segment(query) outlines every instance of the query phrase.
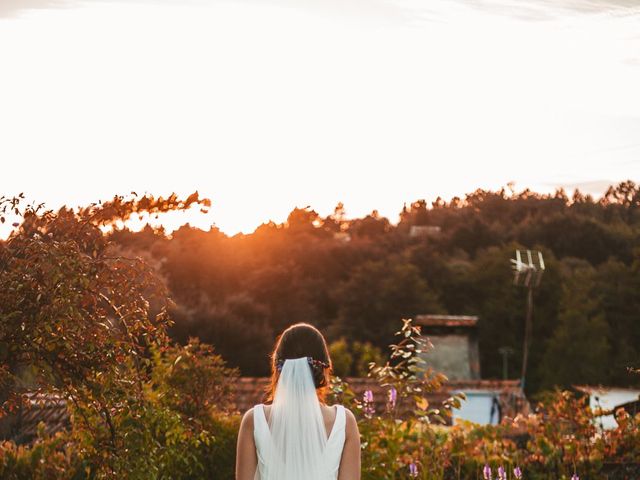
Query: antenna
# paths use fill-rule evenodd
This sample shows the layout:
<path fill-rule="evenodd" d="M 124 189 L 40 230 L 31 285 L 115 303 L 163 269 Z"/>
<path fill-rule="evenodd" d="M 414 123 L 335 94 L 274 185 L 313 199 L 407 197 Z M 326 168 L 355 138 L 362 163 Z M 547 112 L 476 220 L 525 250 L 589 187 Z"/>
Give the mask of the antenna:
<path fill-rule="evenodd" d="M 509 366 L 508 358 L 515 353 L 513 348 L 506 346 L 498 348 L 498 352 L 502 355 L 503 365 L 503 380 L 508 380 L 509 376 L 509 371 L 508 364 Z"/>
<path fill-rule="evenodd" d="M 533 304 L 533 292 L 535 288 L 539 287 L 545 268 L 544 260 L 541 251 L 523 250 L 516 250 L 515 255 L 515 259 L 511 259 L 512 266 L 514 270 L 514 285 L 527 288 L 527 302 L 525 324 L 525 330 L 523 346 L 523 353 L 521 379 L 521 386 L 524 390 L 526 376 L 529 350 L 529 346 L 532 328 Z"/>

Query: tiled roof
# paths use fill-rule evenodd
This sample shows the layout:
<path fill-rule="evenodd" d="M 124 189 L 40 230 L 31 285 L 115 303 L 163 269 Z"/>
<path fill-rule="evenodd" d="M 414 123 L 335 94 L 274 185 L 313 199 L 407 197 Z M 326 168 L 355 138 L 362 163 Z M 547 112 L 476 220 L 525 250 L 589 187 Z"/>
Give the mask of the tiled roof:
<path fill-rule="evenodd" d="M 37 436 L 38 426 L 42 421 L 45 434 L 49 435 L 69 427 L 69 414 L 66 400 L 59 395 L 39 392 L 26 394 L 27 405 L 13 419 L 11 428 L 12 434 L 10 438 L 17 443 L 29 443 Z M 447 382 L 442 390 L 423 395 L 435 409 L 455 392 L 490 391 L 497 395 L 504 416 L 514 417 L 518 413 L 528 413 L 529 406 L 517 380 L 463 380 Z M 240 377 L 236 383 L 235 400 L 238 411 L 243 412 L 257 404 L 266 402 L 265 392 L 269 382 L 269 377 Z M 377 412 L 385 411 L 389 389 L 378 384 L 374 378 L 346 378 L 345 380 L 358 398 L 362 398 L 365 391 L 372 390 L 375 408 Z M 409 412 L 413 406 L 400 404 L 400 414 Z"/>
<path fill-rule="evenodd" d="M 479 317 L 475 316 L 451 315 L 444 315 L 429 314 L 425 315 L 417 315 L 414 322 L 418 325 L 429 327 L 472 327 L 476 326 Z"/>
<path fill-rule="evenodd" d="M 583 393 L 589 394 L 596 393 L 621 392 L 625 392 L 638 393 L 640 396 L 640 388 L 636 387 L 625 387 L 594 385 L 573 385 L 573 388 Z"/>
<path fill-rule="evenodd" d="M 235 385 L 235 400 L 236 406 L 239 411 L 243 412 L 258 404 L 266 402 L 266 390 L 269 384 L 269 377 L 240 377 Z"/>
<path fill-rule="evenodd" d="M 518 413 L 527 413 L 529 406 L 517 380 L 464 380 L 447 382 L 443 389 L 437 392 L 427 393 L 423 396 L 428 400 L 430 405 L 436 408 L 440 405 L 455 392 L 488 391 L 496 393 L 504 416 L 514 417 Z M 242 413 L 257 404 L 266 402 L 264 393 L 270 379 L 266 377 L 241 377 L 236 384 L 236 407 Z M 389 388 L 380 386 L 375 379 L 364 377 L 366 378 L 349 378 L 345 379 L 357 397 L 361 398 L 366 390 L 372 390 L 375 408 L 377 412 L 385 411 Z M 404 405 L 404 410 L 411 411 L 411 405 Z"/>
<path fill-rule="evenodd" d="M 66 401 L 62 396 L 51 393 L 32 392 L 25 394 L 25 404 L 11 420 L 11 429 L 10 439 L 19 444 L 30 443 L 37 436 L 38 430 L 38 426 L 42 421 L 44 432 L 49 435 L 65 429 L 69 426 L 69 414 Z"/>

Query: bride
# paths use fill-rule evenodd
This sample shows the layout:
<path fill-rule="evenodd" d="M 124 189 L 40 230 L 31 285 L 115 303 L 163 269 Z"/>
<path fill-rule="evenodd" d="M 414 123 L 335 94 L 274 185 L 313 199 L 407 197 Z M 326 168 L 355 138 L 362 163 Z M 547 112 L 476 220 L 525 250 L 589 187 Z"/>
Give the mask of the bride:
<path fill-rule="evenodd" d="M 354 415 L 342 406 L 329 406 L 324 403 L 324 398 L 329 381 L 331 363 L 325 339 L 317 329 L 309 324 L 299 323 L 286 329 L 278 338 L 271 358 L 272 376 L 268 396 L 270 404 L 255 406 L 244 415 L 239 431 L 236 466 L 236 480 L 360 480 L 360 436 Z"/>

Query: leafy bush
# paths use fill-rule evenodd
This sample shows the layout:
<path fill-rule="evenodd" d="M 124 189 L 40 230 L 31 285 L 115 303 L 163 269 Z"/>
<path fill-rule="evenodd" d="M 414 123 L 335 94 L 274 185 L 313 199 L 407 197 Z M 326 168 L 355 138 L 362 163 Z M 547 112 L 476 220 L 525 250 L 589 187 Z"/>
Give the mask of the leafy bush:
<path fill-rule="evenodd" d="M 357 377 L 363 377 L 367 375 L 370 363 L 381 363 L 383 356 L 381 350 L 370 343 L 357 341 L 349 342 L 344 338 L 340 338 L 329 345 L 329 349 L 333 367 L 333 372 L 340 377 L 346 377 L 350 376 Z"/>
<path fill-rule="evenodd" d="M 123 406 L 113 413 L 111 419 L 116 435 L 111 444 L 100 415 L 78 403 L 70 407 L 72 415 L 71 430 L 51 437 L 42 434 L 31 447 L 19 446 L 7 441 L 0 448 L 0 478 L 11 480 L 33 479 L 60 480 L 122 478 L 140 480 L 173 479 L 232 479 L 234 475 L 235 446 L 240 416 L 226 413 L 231 410 L 231 388 L 236 372 L 227 368 L 221 358 L 213 353 L 212 348 L 194 341 L 185 347 L 171 346 L 161 352 L 155 351 L 149 366 L 152 372 L 149 381 L 142 386 L 143 396 L 135 399 L 123 397 Z M 208 399 L 216 399 L 216 404 L 210 404 Z M 215 393 L 225 393 L 216 398 Z"/>
<path fill-rule="evenodd" d="M 7 480 L 77 480 L 94 478 L 90 473 L 91 468 L 81 454 L 81 450 L 76 443 L 72 441 L 67 433 L 59 433 L 49 438 L 42 436 L 31 446 L 18 446 L 11 442 L 0 443 L 0 478 Z"/>
<path fill-rule="evenodd" d="M 206 479 L 227 480 L 233 480 L 235 477 L 235 465 L 237 437 L 241 418 L 239 415 L 220 415 L 211 417 L 210 430 L 213 436 L 210 442 L 200 444 L 198 451 L 198 455 L 203 466 L 203 476 L 198 478 Z"/>
<path fill-rule="evenodd" d="M 462 399 L 453 397 L 445 401 L 440 409 L 430 408 L 422 393 L 439 390 L 446 378 L 428 368 L 418 354 L 428 346 L 410 320 L 405 322 L 399 334 L 400 341 L 391 347 L 391 359 L 383 366 L 373 364 L 370 372 L 389 393 L 385 410 L 381 412 L 374 411 L 372 393 L 367 391 L 362 399 L 356 397 L 348 385 L 339 379 L 333 385 L 334 398 L 350 406 L 357 415 L 362 438 L 363 480 L 377 480 L 418 478 L 428 480 L 483 478 L 483 470 L 490 468 L 495 474 L 501 466 L 508 478 L 514 478 L 513 470 L 518 466 L 527 480 L 546 479 L 569 479 L 577 473 L 584 478 L 601 478 L 602 465 L 617 462 L 640 463 L 640 414 L 633 417 L 623 410 L 616 412 L 618 428 L 601 432 L 596 426 L 597 413 L 588 406 L 588 399 L 565 391 L 549 392 L 537 406 L 535 413 L 513 419 L 505 418 L 499 426 L 482 426 L 462 421 L 451 427 L 442 426 Z"/>
<path fill-rule="evenodd" d="M 170 345 L 161 349 L 155 348 L 153 352 L 154 363 L 151 378 L 151 384 L 153 393 L 161 403 L 181 413 L 184 417 L 206 423 L 209 418 L 209 414 L 214 411 L 230 411 L 233 406 L 232 399 L 234 382 L 238 374 L 236 369 L 227 368 L 225 361 L 219 355 L 215 354 L 213 347 L 192 338 L 186 346 Z"/>

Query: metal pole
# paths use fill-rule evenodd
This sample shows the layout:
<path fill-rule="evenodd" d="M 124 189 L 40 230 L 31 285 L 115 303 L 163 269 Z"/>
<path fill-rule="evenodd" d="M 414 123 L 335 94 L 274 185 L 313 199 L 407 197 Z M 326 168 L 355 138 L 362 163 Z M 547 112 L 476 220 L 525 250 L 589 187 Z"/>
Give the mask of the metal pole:
<path fill-rule="evenodd" d="M 532 327 L 533 299 L 533 281 L 529 285 L 527 299 L 527 311 L 525 323 L 525 330 L 523 350 L 523 356 L 521 378 L 521 388 L 525 389 L 525 380 L 527 371 L 527 367 L 529 351 L 529 345 Z"/>
<path fill-rule="evenodd" d="M 506 380 L 508 379 L 509 369 L 508 358 L 512 353 L 513 355 L 513 350 L 509 347 L 506 346 L 499 348 L 499 352 L 502 356 L 502 361 L 503 379 Z"/>
<path fill-rule="evenodd" d="M 506 380 L 508 379 L 508 352 L 505 352 L 504 355 L 503 360 L 504 358 L 503 367 L 503 379 Z"/>

